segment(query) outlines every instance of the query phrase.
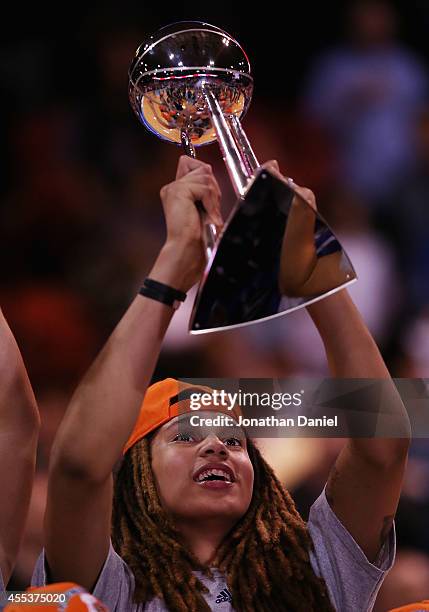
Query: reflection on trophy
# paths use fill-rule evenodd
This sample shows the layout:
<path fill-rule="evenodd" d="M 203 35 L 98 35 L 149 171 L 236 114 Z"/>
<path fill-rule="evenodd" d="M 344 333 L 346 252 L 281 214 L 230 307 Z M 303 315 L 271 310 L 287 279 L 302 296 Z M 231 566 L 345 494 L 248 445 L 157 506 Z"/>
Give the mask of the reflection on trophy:
<path fill-rule="evenodd" d="M 191 333 L 214 331 L 250 324 L 287 313 L 333 293 L 357 279 L 352 264 L 328 225 L 304 198 L 295 196 L 294 181 L 286 180 L 275 172 L 260 165 L 240 122 L 249 107 L 253 89 L 249 60 L 238 42 L 223 30 L 202 22 L 180 22 L 161 29 L 138 48 L 129 72 L 129 94 L 132 106 L 140 121 L 151 131 L 164 140 L 181 145 L 188 155 L 195 157 L 195 148 L 217 140 L 238 200 L 219 236 L 215 226 L 206 222 L 203 209 L 199 206 L 204 230 L 207 264 L 194 305 L 189 327 Z"/>

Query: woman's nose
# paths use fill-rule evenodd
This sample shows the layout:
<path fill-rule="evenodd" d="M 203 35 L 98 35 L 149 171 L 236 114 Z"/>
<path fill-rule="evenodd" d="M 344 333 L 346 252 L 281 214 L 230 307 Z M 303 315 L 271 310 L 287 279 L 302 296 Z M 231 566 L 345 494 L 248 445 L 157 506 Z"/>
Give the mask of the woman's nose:
<path fill-rule="evenodd" d="M 227 456 L 228 452 L 224 444 L 218 437 L 214 435 L 210 435 L 205 438 L 201 447 L 200 453 L 204 455 L 210 455 L 217 454 L 223 456 Z"/>

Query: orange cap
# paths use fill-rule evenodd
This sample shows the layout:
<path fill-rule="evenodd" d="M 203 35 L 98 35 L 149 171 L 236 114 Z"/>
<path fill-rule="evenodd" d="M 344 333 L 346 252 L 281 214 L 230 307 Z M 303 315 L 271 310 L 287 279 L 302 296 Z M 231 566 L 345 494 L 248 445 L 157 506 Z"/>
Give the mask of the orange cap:
<path fill-rule="evenodd" d="M 190 398 L 193 393 L 213 393 L 213 389 L 205 386 L 186 383 L 172 378 L 168 378 L 151 385 L 147 390 L 134 429 L 129 438 L 123 450 L 124 454 L 137 442 L 151 432 L 180 414 L 191 412 L 190 403 L 182 401 Z M 226 413 L 230 416 L 237 417 L 240 412 L 238 407 L 234 407 L 232 411 L 221 405 L 204 406 L 204 410 L 213 410 Z"/>
<path fill-rule="evenodd" d="M 68 582 L 62 583 L 55 583 L 42 587 L 29 587 L 25 593 L 20 595 L 21 602 L 11 602 L 4 608 L 5 612 L 27 612 L 30 610 L 34 612 L 57 612 L 61 611 L 70 612 L 109 612 L 108 608 L 82 587 L 74 583 Z"/>

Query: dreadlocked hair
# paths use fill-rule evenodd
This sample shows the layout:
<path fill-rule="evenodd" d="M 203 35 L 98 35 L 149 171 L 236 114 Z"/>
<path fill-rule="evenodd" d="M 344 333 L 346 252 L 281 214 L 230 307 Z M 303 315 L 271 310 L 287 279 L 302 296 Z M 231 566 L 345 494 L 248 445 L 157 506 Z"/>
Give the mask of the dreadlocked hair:
<path fill-rule="evenodd" d="M 247 512 L 229 533 L 219 548 L 213 565 L 223 572 L 232 595 L 232 606 L 238 612 L 334 612 L 324 581 L 316 576 L 310 564 L 309 553 L 313 545 L 305 523 L 297 511 L 290 495 L 283 487 L 252 441 L 247 439 L 247 450 L 254 469 L 254 485 L 252 499 Z M 199 570 L 206 576 L 212 576 L 210 568 L 202 564 L 181 542 L 179 533 L 160 503 L 151 466 L 150 439 L 143 438 L 127 451 L 116 478 L 113 509 L 112 538 L 114 547 L 133 572 L 135 579 L 134 603 L 145 603 L 156 597 L 162 599 L 170 612 L 206 612 L 211 610 L 202 595 L 208 590 L 192 571 Z"/>

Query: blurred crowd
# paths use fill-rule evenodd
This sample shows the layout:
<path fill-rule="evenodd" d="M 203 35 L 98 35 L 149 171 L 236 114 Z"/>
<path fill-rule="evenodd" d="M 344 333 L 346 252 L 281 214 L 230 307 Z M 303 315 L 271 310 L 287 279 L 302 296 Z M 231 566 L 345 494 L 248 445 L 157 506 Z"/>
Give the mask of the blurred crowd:
<path fill-rule="evenodd" d="M 137 124 L 127 100 L 127 69 L 146 29 L 137 28 L 131 17 L 102 22 L 94 10 L 73 43 L 76 47 L 64 49 L 59 36 L 48 44 L 30 37 L 7 45 L 0 59 L 1 100 L 0 193 L 1 305 L 21 347 L 40 407 L 43 422 L 37 474 L 25 539 L 11 587 L 25 588 L 42 542 L 42 525 L 50 447 L 71 393 L 134 296 L 163 243 L 165 230 L 159 196 L 160 187 L 173 179 L 180 150 L 158 140 Z M 258 80 L 245 128 L 260 160 L 277 159 L 283 172 L 316 191 L 319 209 L 341 240 L 360 278 L 349 290 L 373 334 L 394 377 L 429 377 L 429 59 L 401 39 L 401 11 L 391 2 L 372 0 L 349 3 L 334 41 L 327 40 L 308 59 L 304 76 L 290 92 L 279 83 L 258 95 Z M 186 331 L 194 295 L 190 295 L 174 317 L 154 377 L 254 377 L 323 376 L 328 374 L 323 347 L 305 311 L 233 331 L 191 337 Z M 381 592 L 376 612 L 429 595 L 429 440 L 414 439 L 397 521 L 398 560 Z M 265 453 L 295 497 L 304 516 L 322 488 L 342 440 L 261 440 Z M 201 157 L 213 165 L 222 189 L 224 217 L 233 206 L 233 193 L 216 145 L 201 150 Z M 246 49 L 246 27 L 232 31 Z M 429 8 L 420 12 L 429 28 Z M 156 25 L 175 21 L 165 16 Z M 220 16 L 215 23 L 227 29 Z"/>

